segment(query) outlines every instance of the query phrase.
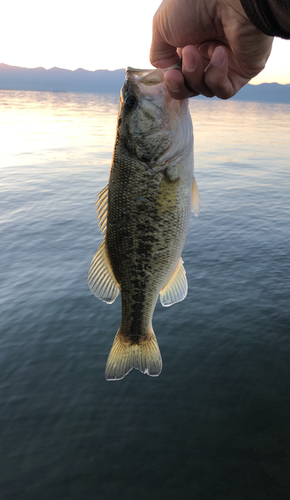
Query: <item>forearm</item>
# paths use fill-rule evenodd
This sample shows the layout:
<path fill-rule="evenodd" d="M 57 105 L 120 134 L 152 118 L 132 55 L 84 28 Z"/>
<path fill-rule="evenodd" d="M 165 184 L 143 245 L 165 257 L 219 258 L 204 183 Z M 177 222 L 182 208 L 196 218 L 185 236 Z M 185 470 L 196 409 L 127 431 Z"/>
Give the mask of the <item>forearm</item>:
<path fill-rule="evenodd" d="M 275 36 L 286 39 L 290 39 L 290 0 L 240 0 L 245 12 L 253 24 L 265 34 L 271 36 Z"/>

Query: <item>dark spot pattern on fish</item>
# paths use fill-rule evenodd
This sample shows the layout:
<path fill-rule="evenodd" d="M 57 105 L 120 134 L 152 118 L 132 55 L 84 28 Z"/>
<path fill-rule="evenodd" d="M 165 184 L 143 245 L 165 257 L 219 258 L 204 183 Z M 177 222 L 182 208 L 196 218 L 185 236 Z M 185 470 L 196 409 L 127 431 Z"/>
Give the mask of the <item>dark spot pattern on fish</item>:
<path fill-rule="evenodd" d="M 146 163 L 147 162 L 151 162 L 151 156 L 148 154 L 144 154 L 146 155 L 142 155 L 140 159 L 141 161 Z"/>

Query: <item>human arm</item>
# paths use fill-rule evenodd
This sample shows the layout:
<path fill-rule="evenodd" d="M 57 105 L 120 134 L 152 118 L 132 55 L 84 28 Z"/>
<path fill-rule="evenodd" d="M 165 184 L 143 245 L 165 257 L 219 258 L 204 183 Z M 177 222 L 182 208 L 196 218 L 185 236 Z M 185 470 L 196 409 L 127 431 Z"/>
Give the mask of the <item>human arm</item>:
<path fill-rule="evenodd" d="M 290 0 L 240 0 L 246 14 L 253 24 L 264 33 L 270 36 L 275 36 L 286 39 L 290 39 Z"/>

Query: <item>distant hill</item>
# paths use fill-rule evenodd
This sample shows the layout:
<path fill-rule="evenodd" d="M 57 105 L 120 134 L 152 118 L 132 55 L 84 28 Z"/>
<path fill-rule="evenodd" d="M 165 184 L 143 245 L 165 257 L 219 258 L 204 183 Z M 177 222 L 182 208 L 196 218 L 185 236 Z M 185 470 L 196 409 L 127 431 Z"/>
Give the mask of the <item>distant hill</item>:
<path fill-rule="evenodd" d="M 290 84 L 283 85 L 276 83 L 264 83 L 259 85 L 254 85 L 248 84 L 243 87 L 232 99 L 243 101 L 265 102 L 272 103 L 283 103 L 290 104 Z"/>
<path fill-rule="evenodd" d="M 54 68 L 47 70 L 43 68 L 37 68 L 31 69 L 12 66 L 0 63 L 0 89 L 24 90 L 66 92 L 119 93 L 124 81 L 125 75 L 125 69 L 121 69 L 113 71 L 105 70 L 88 71 L 83 69 L 78 69 L 74 71 L 64 69 Z M 290 84 L 282 85 L 275 83 L 266 83 L 256 86 L 249 84 L 242 88 L 239 92 L 233 99 L 243 101 L 286 103 L 290 104 Z"/>
<path fill-rule="evenodd" d="M 54 68 L 47 70 L 43 68 L 34 68 L 34 69 L 11 66 L 0 63 L 0 89 L 23 90 L 45 91 L 66 92 L 81 92 L 112 93 L 119 92 L 123 84 L 125 76 L 125 70 L 121 69 L 113 71 L 105 70 L 89 71 L 82 69 L 78 69 L 74 71 L 58 68 Z"/>

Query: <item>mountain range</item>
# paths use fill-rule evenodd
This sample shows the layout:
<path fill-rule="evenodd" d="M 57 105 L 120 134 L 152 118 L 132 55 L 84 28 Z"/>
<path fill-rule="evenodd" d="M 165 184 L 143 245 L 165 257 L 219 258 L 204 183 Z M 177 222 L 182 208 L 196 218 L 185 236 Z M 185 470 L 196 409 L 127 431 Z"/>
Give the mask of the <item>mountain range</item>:
<path fill-rule="evenodd" d="M 54 68 L 47 70 L 43 68 L 34 68 L 34 69 L 12 66 L 0 63 L 0 89 L 62 92 L 119 93 L 124 81 L 125 75 L 125 69 L 119 69 L 114 71 L 104 70 L 89 71 L 80 68 L 74 71 L 58 68 Z M 290 84 L 283 85 L 275 83 L 263 83 L 265 84 L 255 85 L 248 84 L 240 90 L 238 94 L 231 99 L 246 101 L 284 103 L 290 104 Z M 197 98 L 204 98 L 200 96 Z"/>

